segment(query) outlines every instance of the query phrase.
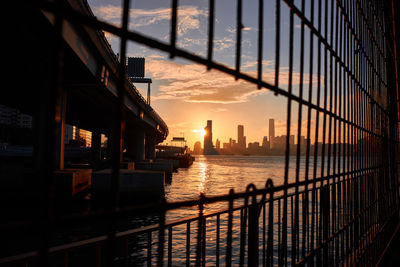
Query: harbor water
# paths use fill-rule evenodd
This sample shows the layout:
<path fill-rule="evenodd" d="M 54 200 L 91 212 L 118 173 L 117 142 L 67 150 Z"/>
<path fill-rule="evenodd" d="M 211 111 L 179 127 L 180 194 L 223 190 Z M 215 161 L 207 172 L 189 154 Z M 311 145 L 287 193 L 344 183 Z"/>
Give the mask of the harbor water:
<path fill-rule="evenodd" d="M 231 188 L 236 192 L 244 192 L 248 184 L 252 183 L 259 189 L 265 187 L 267 179 L 271 179 L 276 187 L 283 184 L 285 175 L 285 156 L 245 156 L 223 155 L 207 156 L 199 155 L 192 166 L 186 169 L 181 169 L 173 175 L 171 183 L 167 185 L 165 195 L 168 202 L 194 199 L 198 199 L 201 193 L 207 196 L 227 195 Z M 168 244 L 172 244 L 172 266 L 180 266 L 185 265 L 188 246 L 188 229 L 190 229 L 190 260 L 192 264 L 196 262 L 197 236 L 198 221 L 194 220 L 188 223 L 185 218 L 196 216 L 200 213 L 198 206 L 167 211 L 166 218 L 167 223 L 181 220 L 183 222 L 170 228 L 166 233 L 165 253 L 166 261 L 168 256 Z M 225 258 L 227 226 L 227 212 L 219 216 L 210 216 L 205 221 L 206 226 L 205 235 L 205 258 L 207 265 L 214 266 L 217 260 L 222 264 Z M 305 157 L 300 157 L 298 164 L 295 157 L 290 158 L 288 172 L 288 183 L 295 182 L 297 176 L 300 181 L 305 180 L 306 170 L 306 164 Z M 240 235 L 240 222 L 241 214 L 238 210 L 233 213 L 232 254 L 233 264 L 239 259 Z M 145 265 L 148 238 L 144 235 L 135 240 L 133 255 L 137 264 L 141 262 Z M 278 249 L 278 240 L 279 217 L 277 213 L 278 204 L 274 201 L 274 257 L 274 261 L 277 261 Z M 204 205 L 204 215 L 229 208 L 226 201 Z M 155 265 L 157 252 L 156 248 L 158 231 L 154 231 L 152 235 L 153 245 L 153 260 Z M 308 172 L 309 179 L 313 177 L 314 163 L 314 158 L 310 157 Z M 321 177 L 321 157 L 317 157 L 316 176 Z M 234 203 L 234 207 L 243 205 L 244 199 L 239 199 Z M 147 223 L 151 222 L 158 223 L 158 216 L 153 216 Z M 216 245 L 217 231 L 220 235 L 218 249 Z M 220 252 L 218 259 L 215 255 L 217 248 Z M 332 168 L 334 159 L 331 157 L 331 172 Z M 343 161 L 340 156 L 336 161 L 336 169 L 338 160 Z M 328 162 L 325 156 L 325 170 Z M 217 230 L 217 220 L 219 220 L 220 226 Z M 287 214 L 291 216 L 290 206 Z M 288 236 L 290 242 L 290 230 Z M 260 235 L 260 240 L 264 238 Z M 171 237 L 171 242 L 167 239 Z M 290 244 L 288 253 L 290 254 Z M 168 231 L 171 231 L 170 237 Z"/>

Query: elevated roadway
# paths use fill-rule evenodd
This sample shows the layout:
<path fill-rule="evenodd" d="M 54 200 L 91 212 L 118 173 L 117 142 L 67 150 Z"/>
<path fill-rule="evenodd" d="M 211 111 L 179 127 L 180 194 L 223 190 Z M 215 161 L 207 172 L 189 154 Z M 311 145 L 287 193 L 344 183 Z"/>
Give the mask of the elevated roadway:
<path fill-rule="evenodd" d="M 53 89 L 51 84 L 54 79 L 61 77 L 62 96 L 59 100 L 61 123 L 60 129 L 67 123 L 94 132 L 94 142 L 99 142 L 99 135 L 104 133 L 107 137 L 112 138 L 113 121 L 119 106 L 117 92 L 118 71 L 119 59 L 114 53 L 105 37 L 103 32 L 81 25 L 73 24 L 65 19 L 62 28 L 62 44 L 56 44 L 55 18 L 49 13 L 31 6 L 27 5 L 22 7 L 14 18 L 18 26 L 17 30 L 10 33 L 12 41 L 11 51 L 5 51 L 11 55 L 6 62 L 11 69 L 8 79 L 12 81 L 10 88 L 0 91 L 0 103 L 9 106 L 15 107 L 28 114 L 33 116 L 34 131 L 38 136 L 43 133 L 43 121 L 48 108 L 46 99 L 50 97 Z M 126 76 L 124 90 L 125 137 L 125 143 L 124 147 L 128 156 L 136 160 L 154 157 L 155 145 L 165 140 L 168 134 L 168 127 L 161 117 L 157 113 L 146 101 Z M 72 0 L 66 0 L 66 4 L 86 15 L 94 16 L 86 1 Z M 61 75 L 54 72 L 57 56 L 61 56 L 62 60 Z M 58 145 L 63 147 L 63 139 Z M 57 51 L 63 51 L 61 55 Z"/>

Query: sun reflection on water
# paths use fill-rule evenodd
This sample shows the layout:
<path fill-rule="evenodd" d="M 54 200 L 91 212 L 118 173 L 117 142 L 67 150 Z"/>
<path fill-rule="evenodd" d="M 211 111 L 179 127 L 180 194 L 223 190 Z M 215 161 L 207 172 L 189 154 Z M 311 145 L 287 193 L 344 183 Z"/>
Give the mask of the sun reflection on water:
<path fill-rule="evenodd" d="M 199 194 L 204 193 L 205 193 L 205 184 L 207 179 L 208 173 L 208 164 L 204 162 L 200 162 L 199 165 L 199 176 L 200 180 L 199 181 L 198 190 Z"/>

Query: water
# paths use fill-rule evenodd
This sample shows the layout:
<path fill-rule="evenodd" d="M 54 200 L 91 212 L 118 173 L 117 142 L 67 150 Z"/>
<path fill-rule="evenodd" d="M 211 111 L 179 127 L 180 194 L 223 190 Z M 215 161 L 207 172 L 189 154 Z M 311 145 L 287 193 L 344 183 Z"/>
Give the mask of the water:
<path fill-rule="evenodd" d="M 227 194 L 232 187 L 236 192 L 243 192 L 249 183 L 255 184 L 257 188 L 261 188 L 265 186 L 266 180 L 271 177 L 275 184 L 283 184 L 284 170 L 284 157 L 280 156 L 232 156 L 230 155 L 206 156 L 201 155 L 196 157 L 196 160 L 190 168 L 186 169 L 181 169 L 173 175 L 172 183 L 166 187 L 166 197 L 168 201 L 172 201 L 198 198 L 200 193 L 210 196 Z"/>
<path fill-rule="evenodd" d="M 259 189 L 264 187 L 268 178 L 272 179 L 274 186 L 283 185 L 285 175 L 285 156 L 234 156 L 230 155 L 206 156 L 198 156 L 192 166 L 186 169 L 181 169 L 173 175 L 171 184 L 167 185 L 165 194 L 167 202 L 196 199 L 203 193 L 207 196 L 226 195 L 231 188 L 238 192 L 244 192 L 248 184 L 252 183 Z M 172 263 L 179 266 L 184 265 L 186 259 L 187 223 L 172 227 Z M 217 233 L 216 216 L 206 218 L 206 239 L 205 254 L 207 265 L 214 266 L 217 259 L 215 254 Z M 234 263 L 238 261 L 240 250 L 240 211 L 235 211 L 233 215 L 233 248 L 232 255 Z M 198 206 L 167 211 L 166 218 L 167 222 L 185 218 L 199 214 Z M 223 264 L 226 246 L 227 213 L 220 216 L 220 260 Z M 191 263 L 195 262 L 198 222 L 193 220 L 190 224 L 190 257 Z M 136 247 L 134 258 L 139 262 L 145 263 L 147 240 L 144 236 L 135 242 L 140 248 Z M 274 217 L 273 221 L 274 233 L 274 262 L 277 258 L 279 217 L 277 213 L 278 204 L 274 201 Z M 292 156 L 289 161 L 288 176 L 289 183 L 296 181 L 296 157 Z M 204 209 L 205 214 L 228 208 L 227 202 L 220 202 L 206 205 Z M 305 157 L 300 157 L 298 171 L 300 181 L 305 179 Z M 309 171 L 308 177 L 312 177 L 314 166 L 314 158 L 310 156 Z M 317 161 L 317 177 L 321 176 L 321 157 Z M 166 231 L 165 256 L 167 262 L 168 250 L 168 231 Z M 293 205 L 288 199 L 288 216 L 290 216 Z M 154 262 L 157 251 L 154 244 L 152 251 Z M 157 232 L 152 233 L 153 242 L 157 241 Z M 244 203 L 242 199 L 235 202 L 235 207 Z M 288 234 L 290 250 L 290 229 Z M 334 159 L 331 158 L 331 165 Z"/>
<path fill-rule="evenodd" d="M 204 156 L 196 156 L 196 160 L 191 167 L 185 169 L 181 169 L 173 175 L 171 184 L 166 186 L 166 198 L 168 202 L 172 202 L 181 200 L 198 199 L 201 192 L 207 196 L 226 195 L 231 188 L 236 192 L 244 192 L 250 183 L 254 184 L 259 189 L 264 188 L 266 183 L 267 179 L 271 179 L 275 187 L 284 184 L 285 156 L 246 156 L 226 155 Z M 167 215 L 167 219 L 175 219 L 197 214 L 195 209 L 185 209 L 177 212 L 171 210 Z M 293 183 L 296 179 L 296 156 L 290 156 L 288 172 L 288 182 Z M 305 180 L 305 156 L 299 157 L 299 181 Z M 218 203 L 204 207 L 206 211 L 213 211 L 220 209 L 227 208 L 227 203 Z M 314 158 L 310 157 L 308 178 L 312 177 L 314 165 Z M 321 175 L 320 171 L 321 165 L 321 157 L 317 157 L 317 178 Z M 325 157 L 325 170 L 327 165 L 327 157 Z M 333 162 L 333 158 L 331 158 L 331 165 Z"/>
<path fill-rule="evenodd" d="M 210 196 L 227 194 L 232 187 L 236 192 L 243 192 L 248 184 L 252 183 L 258 188 L 263 188 L 268 178 L 272 179 L 275 186 L 282 185 L 284 181 L 285 156 L 241 156 L 227 155 L 205 156 L 196 156 L 196 160 L 190 168 L 185 169 L 181 169 L 176 173 L 173 174 L 172 183 L 166 187 L 166 200 L 171 201 L 184 200 L 198 198 L 200 193 Z M 296 157 L 291 155 L 289 163 L 289 171 L 288 176 L 289 182 L 295 182 L 296 162 Z M 304 180 L 305 170 L 305 157 L 301 156 L 299 163 L 299 172 L 300 180 Z M 312 176 L 313 164 L 314 158 L 310 156 L 309 171 L 309 177 Z M 320 169 L 321 160 L 319 156 L 318 159 L 317 168 Z M 333 162 L 333 158 L 331 158 L 331 163 Z"/>

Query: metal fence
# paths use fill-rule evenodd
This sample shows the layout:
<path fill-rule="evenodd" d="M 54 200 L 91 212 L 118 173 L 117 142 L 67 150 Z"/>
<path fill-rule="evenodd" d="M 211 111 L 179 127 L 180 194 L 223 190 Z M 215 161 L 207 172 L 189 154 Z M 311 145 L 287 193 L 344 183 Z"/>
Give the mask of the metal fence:
<path fill-rule="evenodd" d="M 264 189 L 257 189 L 250 184 L 245 193 L 235 193 L 232 189 L 228 195 L 213 197 L 201 196 L 197 200 L 118 208 L 118 189 L 122 139 L 113 144 L 113 185 L 112 208 L 101 212 L 54 219 L 50 212 L 43 212 L 43 223 L 40 228 L 42 240 L 40 250 L 1 259 L 0 263 L 45 266 L 59 261 L 64 266 L 73 265 L 74 260 L 84 258 L 95 266 L 140 264 L 147 265 L 217 265 L 284 266 L 291 265 L 375 265 L 380 259 L 398 225 L 399 206 L 398 165 L 398 118 L 396 80 L 396 51 L 391 11 L 393 2 L 364 0 L 312 0 L 307 2 L 310 6 L 310 15 L 306 15 L 306 1 L 275 0 L 267 2 L 275 7 L 275 74 L 273 83 L 263 80 L 263 18 L 265 1 L 259 0 L 257 77 L 253 77 L 241 71 L 242 9 L 245 1 L 237 0 L 236 53 L 234 69 L 213 60 L 215 9 L 215 0 L 209 0 L 209 13 L 207 57 L 201 57 L 177 47 L 177 27 L 179 0 L 172 0 L 170 41 L 165 43 L 128 29 L 130 0 L 124 0 L 121 28 L 73 10 L 66 1 L 42 2 L 36 7 L 54 13 L 56 18 L 55 29 L 61 32 L 63 19 L 112 33 L 120 37 L 120 62 L 125 62 L 127 42 L 132 41 L 167 52 L 173 57 L 181 57 L 252 83 L 259 88 L 266 88 L 287 99 L 287 116 L 284 184 L 274 186 L 269 179 Z M 99 220 L 107 220 L 109 228 L 104 236 L 54 247 L 49 244 L 49 230 L 45 227 L 51 223 L 69 223 Z M 147 210 L 156 211 L 159 224 L 121 232 L 115 231 L 119 216 Z M 123 128 L 122 104 L 124 99 L 125 67 L 122 63 L 116 76 L 120 77 L 118 95 L 121 108 L 115 119 L 115 131 L 119 137 Z M 166 211 L 184 207 L 197 207 L 198 216 L 173 222 L 165 222 Z M 289 51 L 281 51 L 281 20 L 282 4 L 289 8 Z M 304 176 L 300 176 L 300 138 L 304 122 L 302 112 L 307 112 L 306 127 L 307 138 Z M 281 53 L 289 54 L 288 89 L 279 86 L 283 79 L 279 74 Z M 300 58 L 294 58 L 294 19 L 300 20 Z M 293 67 L 295 60 L 300 61 L 299 94 L 294 94 Z M 205 214 L 203 205 L 226 201 L 227 209 Z M 183 231 L 186 235 L 181 252 L 175 250 L 174 231 Z M 289 141 L 292 123 L 299 125 L 296 134 L 299 138 L 293 154 Z M 294 183 L 289 181 L 289 160 L 295 153 L 296 160 Z M 47 186 L 51 188 L 53 164 L 49 164 L 49 169 L 43 172 Z M 212 244 L 205 241 L 214 227 Z M 304 46 L 306 37 L 310 40 L 307 54 Z M 314 150 L 310 141 L 313 131 L 315 137 Z M 294 106 L 298 107 L 297 116 L 293 122 Z M 308 64 L 309 70 L 305 69 L 305 60 L 317 64 Z M 307 70 L 309 75 L 307 86 L 304 81 Z M 178 261 L 174 255 L 183 254 Z M 62 52 L 54 58 L 62 59 Z M 55 89 L 61 85 L 55 80 Z M 49 209 L 45 202 L 43 210 Z M 50 143 L 47 150 L 54 148 Z M 315 126 L 310 125 L 314 118 Z"/>

